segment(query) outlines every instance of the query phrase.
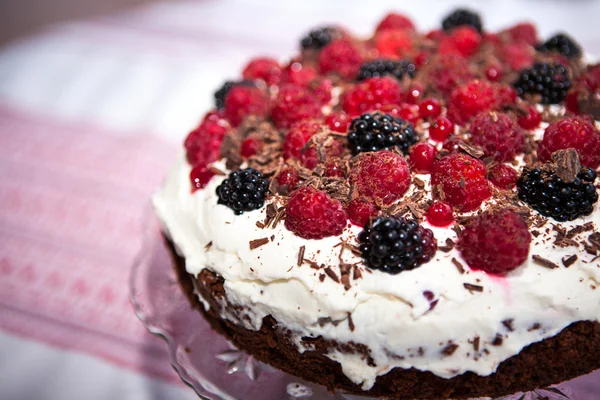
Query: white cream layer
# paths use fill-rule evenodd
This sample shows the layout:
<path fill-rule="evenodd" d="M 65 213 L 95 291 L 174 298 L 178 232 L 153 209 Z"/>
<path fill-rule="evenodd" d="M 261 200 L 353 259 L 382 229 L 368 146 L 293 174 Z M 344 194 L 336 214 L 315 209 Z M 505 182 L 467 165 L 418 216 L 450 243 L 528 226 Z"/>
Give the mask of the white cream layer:
<path fill-rule="evenodd" d="M 351 280 L 350 290 L 308 264 L 296 265 L 301 245 L 306 247 L 304 258 L 329 266 L 339 276 L 340 238 L 352 242 L 362 228 L 350 227 L 339 237 L 331 237 L 320 240 L 305 240 L 286 230 L 282 222 L 274 229 L 257 227 L 256 222 L 265 220 L 265 208 L 237 216 L 226 206 L 218 205 L 215 189 L 225 177 L 215 176 L 206 188 L 192 193 L 189 179 L 190 167 L 182 154 L 153 200 L 159 218 L 185 260 L 188 272 L 196 276 L 205 267 L 223 276 L 228 301 L 244 307 L 246 316 L 223 313 L 223 317 L 255 330 L 260 328 L 263 317 L 271 314 L 281 327 L 291 331 L 300 352 L 307 351 L 300 338 L 321 336 L 339 343 L 352 342 L 368 346 L 374 366 L 359 354 L 350 354 L 331 349 L 327 357 L 340 363 L 344 373 L 365 390 L 371 388 L 377 377 L 396 367 L 424 370 L 448 379 L 470 370 L 482 376 L 493 373 L 501 362 L 518 353 L 527 345 L 554 336 L 574 321 L 600 319 L 600 277 L 600 263 L 580 247 L 557 248 L 552 245 L 554 233 L 539 235 L 532 243 L 530 255 L 540 255 L 558 264 L 561 268 L 547 269 L 530 260 L 504 278 L 493 277 L 482 272 L 470 271 L 456 249 L 446 253 L 438 250 L 434 259 L 414 270 L 392 275 L 362 267 L 362 279 Z M 458 240 L 453 229 L 432 227 L 425 223 L 432 230 L 441 246 L 447 238 Z M 597 205 L 592 216 L 561 225 L 567 229 L 591 221 L 598 227 L 600 214 Z M 249 241 L 273 236 L 273 241 L 252 250 Z M 561 262 L 562 257 L 578 254 L 578 260 L 567 269 Z M 343 260 L 349 264 L 362 261 L 345 250 Z M 438 304 L 431 310 L 425 291 L 431 292 Z M 464 283 L 482 286 L 483 292 L 465 290 Z M 462 275 L 452 261 L 453 257 L 465 266 L 466 272 Z M 429 194 L 429 175 L 420 175 Z M 502 345 L 491 345 L 499 334 L 502 339 Z M 459 345 L 452 354 L 448 354 L 449 344 Z M 474 339 L 480 337 L 479 351 L 475 351 Z M 223 162 L 214 165 L 225 172 Z M 350 329 L 349 314 L 355 328 Z M 552 226 L 550 221 L 540 231 Z M 512 320 L 512 325 L 502 322 Z"/>

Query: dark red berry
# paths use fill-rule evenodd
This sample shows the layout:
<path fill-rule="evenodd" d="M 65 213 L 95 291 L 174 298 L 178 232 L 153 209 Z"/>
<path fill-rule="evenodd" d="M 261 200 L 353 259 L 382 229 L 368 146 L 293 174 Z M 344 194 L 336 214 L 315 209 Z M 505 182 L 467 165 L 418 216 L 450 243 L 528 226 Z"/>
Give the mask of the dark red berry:
<path fill-rule="evenodd" d="M 410 151 L 409 163 L 413 172 L 424 174 L 428 174 L 431 173 L 436 157 L 437 150 L 434 146 L 428 143 L 424 142 L 420 142 L 413 146 Z"/>
<path fill-rule="evenodd" d="M 286 214 L 285 225 L 287 229 L 293 232 L 298 236 L 308 239 L 318 239 L 341 234 L 347 223 L 347 216 L 345 211 L 339 201 L 331 198 L 326 193 L 317 190 L 311 187 L 302 187 L 291 194 L 286 209 Z"/>
<path fill-rule="evenodd" d="M 377 207 L 372 203 L 365 199 L 357 198 L 349 202 L 346 210 L 349 218 L 351 222 L 355 225 L 359 226 L 363 226 L 372 218 L 376 217 L 378 213 Z"/>
<path fill-rule="evenodd" d="M 430 205 L 425 215 L 427 222 L 434 226 L 441 227 L 446 227 L 451 224 L 454 220 L 453 210 L 451 205 L 449 203 L 441 201 L 436 201 Z"/>
<path fill-rule="evenodd" d="M 346 113 L 342 112 L 336 113 L 335 112 L 330 114 L 325 118 L 325 122 L 333 132 L 346 133 L 350 124 L 352 120 Z"/>
<path fill-rule="evenodd" d="M 450 135 L 454 133 L 454 125 L 452 121 L 445 117 L 438 117 L 429 128 L 429 138 L 435 141 L 440 142 L 444 142 Z"/>
<path fill-rule="evenodd" d="M 541 114 L 534 105 L 529 105 L 527 108 L 527 114 L 523 115 L 518 118 L 518 124 L 523 128 L 527 130 L 532 130 L 538 128 L 542 120 Z"/>
<path fill-rule="evenodd" d="M 253 137 L 248 137 L 242 142 L 241 147 L 241 155 L 246 158 L 250 157 L 256 154 L 260 148 L 261 143 L 260 142 L 260 141 Z"/>
<path fill-rule="evenodd" d="M 422 101 L 419 105 L 419 111 L 420 117 L 425 119 L 430 118 L 434 118 L 440 115 L 442 111 L 441 103 L 437 100 L 432 98 L 427 98 Z"/>
<path fill-rule="evenodd" d="M 502 189 L 511 189 L 515 187 L 519 176 L 518 172 L 513 168 L 506 164 L 499 164 L 491 169 L 488 173 L 488 178 L 494 186 L 498 187 Z"/>
<path fill-rule="evenodd" d="M 190 173 L 190 177 L 192 188 L 192 193 L 199 189 L 204 188 L 215 174 L 205 165 L 198 165 L 192 169 Z"/>
<path fill-rule="evenodd" d="M 291 167 L 284 167 L 280 172 L 276 179 L 277 179 L 278 191 L 279 193 L 286 194 L 290 192 L 296 188 L 299 182 L 299 176 L 298 172 L 295 168 Z"/>

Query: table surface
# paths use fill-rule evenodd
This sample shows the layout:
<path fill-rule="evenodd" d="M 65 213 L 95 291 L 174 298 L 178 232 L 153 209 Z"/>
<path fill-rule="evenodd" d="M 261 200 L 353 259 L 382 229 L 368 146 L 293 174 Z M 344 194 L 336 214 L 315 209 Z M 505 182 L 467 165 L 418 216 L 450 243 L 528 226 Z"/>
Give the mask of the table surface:
<path fill-rule="evenodd" d="M 290 55 L 308 26 L 341 20 L 353 32 L 366 35 L 386 11 L 394 9 L 397 1 L 373 2 L 367 7 L 363 1 L 330 1 L 277 2 L 240 0 L 155 4 L 124 13 L 60 25 L 0 49 L 0 354 L 0 393 L 7 399 L 132 399 L 195 398 L 194 394 L 181 383 L 169 365 L 165 343 L 146 332 L 129 305 L 127 282 L 129 269 L 141 247 L 141 233 L 149 197 L 163 178 L 184 136 L 210 106 L 213 92 L 227 78 L 236 77 L 243 62 L 254 55 Z M 560 28 L 573 34 L 592 55 L 600 56 L 600 39 L 594 18 L 600 14 L 600 2 L 584 1 L 512 1 L 460 2 L 480 9 L 491 31 L 519 20 L 534 19 L 544 37 Z M 417 1 L 403 9 L 423 30 L 435 27 L 455 1 Z"/>

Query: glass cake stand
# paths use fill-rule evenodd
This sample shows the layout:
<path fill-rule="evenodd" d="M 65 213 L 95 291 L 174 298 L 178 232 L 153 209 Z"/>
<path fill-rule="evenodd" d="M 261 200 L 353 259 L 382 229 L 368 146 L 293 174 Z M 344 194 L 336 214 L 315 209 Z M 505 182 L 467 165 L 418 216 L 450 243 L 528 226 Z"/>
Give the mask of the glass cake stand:
<path fill-rule="evenodd" d="M 132 268 L 130 280 L 130 298 L 137 315 L 150 332 L 165 339 L 170 353 L 171 363 L 183 381 L 191 386 L 202 399 L 225 400 L 368 400 L 368 397 L 339 393 L 330 393 L 324 387 L 310 383 L 275 369 L 238 350 L 220 335 L 214 332 L 198 311 L 191 308 L 187 299 L 179 287 L 167 247 L 162 239 L 158 223 L 150 211 L 144 233 L 144 244 L 141 252 Z M 583 400 L 595 399 L 600 391 L 600 371 L 550 388 L 503 397 L 502 400 L 558 399 Z"/>

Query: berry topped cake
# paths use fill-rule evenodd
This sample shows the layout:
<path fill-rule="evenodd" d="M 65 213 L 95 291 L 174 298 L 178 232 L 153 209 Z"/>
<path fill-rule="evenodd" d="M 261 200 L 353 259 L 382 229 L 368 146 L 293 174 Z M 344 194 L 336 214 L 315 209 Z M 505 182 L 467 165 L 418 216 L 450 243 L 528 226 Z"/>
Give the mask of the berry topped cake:
<path fill-rule="evenodd" d="M 600 65 L 591 63 L 575 40 L 562 33 L 540 40 L 534 26 L 524 22 L 495 33 L 488 31 L 478 13 L 460 8 L 446 17 L 438 29 L 421 34 L 407 16 L 394 13 L 384 16 L 371 37 L 359 38 L 338 25 L 313 29 L 300 40 L 298 53 L 287 62 L 261 56 L 248 62 L 238 79 L 225 82 L 215 94 L 215 106 L 185 140 L 185 148 L 153 200 L 184 289 L 211 325 L 239 348 L 280 369 L 331 389 L 377 397 L 416 399 L 438 399 L 498 396 L 545 387 L 600 369 L 600 219 L 597 171 L 600 165 Z"/>

